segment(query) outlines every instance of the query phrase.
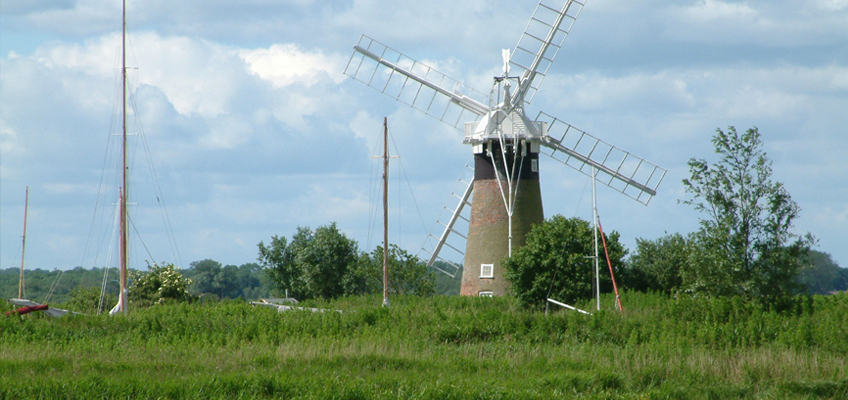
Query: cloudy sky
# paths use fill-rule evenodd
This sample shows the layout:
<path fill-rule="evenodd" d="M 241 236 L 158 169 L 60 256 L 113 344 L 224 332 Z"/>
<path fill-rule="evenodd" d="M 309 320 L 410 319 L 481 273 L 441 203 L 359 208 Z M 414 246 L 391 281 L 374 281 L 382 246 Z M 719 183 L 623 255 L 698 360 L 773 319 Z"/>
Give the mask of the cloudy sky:
<path fill-rule="evenodd" d="M 132 220 L 142 242 L 134 241 L 133 258 L 188 264 L 208 257 L 229 265 L 256 261 L 258 243 L 275 235 L 290 237 L 298 226 L 315 227 L 333 222 L 368 251 L 381 240 L 375 193 L 380 165 L 375 159 L 385 115 L 399 160 L 392 160 L 391 241 L 416 254 L 471 153 L 459 131 L 343 75 L 353 45 L 363 33 L 487 94 L 501 67 L 501 49 L 513 49 L 537 4 L 532 0 L 405 1 L 226 0 L 128 0 L 128 59 L 132 110 L 131 119 Z M 656 196 L 647 207 L 600 185 L 597 205 L 605 229 L 619 231 L 625 244 L 633 249 L 636 238 L 654 239 L 668 233 L 697 230 L 699 214 L 677 201 L 688 198 L 680 181 L 688 176 L 687 160 L 694 157 L 715 160 L 710 139 L 717 128 L 758 126 L 777 181 L 783 182 L 803 210 L 794 231 L 812 233 L 841 266 L 848 266 L 848 171 L 848 0 L 630 0 L 589 0 L 528 111 L 528 116 L 542 110 L 669 170 Z M 28 0 L 0 2 L 0 268 L 15 268 L 20 262 L 25 187 L 30 186 L 27 250 L 27 268 L 62 269 L 106 263 L 113 205 L 117 200 L 115 134 L 120 132 L 120 0 Z M 591 186 L 583 175 L 543 157 L 542 188 L 546 215 L 560 214 L 591 219 Z"/>

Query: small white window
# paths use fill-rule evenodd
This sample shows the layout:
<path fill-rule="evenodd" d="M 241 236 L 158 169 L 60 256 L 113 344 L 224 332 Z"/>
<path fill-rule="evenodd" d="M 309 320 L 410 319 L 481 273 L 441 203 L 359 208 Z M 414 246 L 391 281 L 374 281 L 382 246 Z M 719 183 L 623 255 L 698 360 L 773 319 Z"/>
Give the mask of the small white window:
<path fill-rule="evenodd" d="M 480 291 L 478 294 L 479 297 L 493 297 L 493 292 L 491 291 Z"/>
<path fill-rule="evenodd" d="M 538 172 L 538 159 L 532 159 L 531 162 L 531 171 L 534 172 Z"/>
<path fill-rule="evenodd" d="M 481 273 L 480 277 L 483 278 L 493 278 L 493 264 L 481 264 Z"/>

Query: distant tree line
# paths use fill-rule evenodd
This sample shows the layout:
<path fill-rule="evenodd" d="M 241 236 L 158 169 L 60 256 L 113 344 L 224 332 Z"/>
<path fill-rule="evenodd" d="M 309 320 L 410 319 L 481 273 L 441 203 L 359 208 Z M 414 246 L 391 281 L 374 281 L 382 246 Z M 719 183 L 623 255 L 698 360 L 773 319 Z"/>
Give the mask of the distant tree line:
<path fill-rule="evenodd" d="M 273 282 L 261 265 L 254 263 L 247 263 L 239 266 L 233 265 L 223 265 L 219 262 L 211 259 L 206 259 L 190 263 L 190 268 L 184 271 L 185 277 L 191 279 L 192 283 L 188 288 L 189 293 L 205 298 L 226 299 L 232 299 L 241 298 L 247 300 L 254 300 L 265 297 L 271 297 L 274 287 Z"/>
<path fill-rule="evenodd" d="M 25 297 L 36 302 L 44 302 L 52 286 L 56 285 L 50 298 L 50 303 L 64 303 L 70 300 L 72 292 L 78 288 L 88 288 L 95 287 L 99 290 L 103 282 L 105 272 L 104 268 L 94 268 L 88 269 L 77 267 L 66 271 L 56 270 L 50 271 L 42 269 L 25 269 Z M 5 299 L 10 299 L 18 296 L 18 291 L 20 272 L 19 268 L 0 269 L 0 294 Z M 117 281 L 118 277 L 117 268 L 109 268 L 109 274 L 110 278 L 107 282 L 107 292 L 117 297 L 118 289 Z"/>

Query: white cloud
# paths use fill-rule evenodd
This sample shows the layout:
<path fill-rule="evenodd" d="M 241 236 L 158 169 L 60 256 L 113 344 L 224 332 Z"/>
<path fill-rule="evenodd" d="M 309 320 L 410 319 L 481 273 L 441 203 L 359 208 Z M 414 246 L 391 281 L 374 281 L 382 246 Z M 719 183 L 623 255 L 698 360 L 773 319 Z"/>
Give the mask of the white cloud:
<path fill-rule="evenodd" d="M 731 3 L 714 0 L 700 0 L 695 5 L 684 8 L 683 13 L 687 18 L 688 21 L 699 23 L 708 23 L 720 20 L 724 21 L 729 20 L 736 22 L 754 21 L 758 14 L 756 10 L 746 4 Z"/>
<path fill-rule="evenodd" d="M 848 9 L 848 0 L 816 0 L 815 2 L 820 8 L 831 11 L 840 11 Z"/>
<path fill-rule="evenodd" d="M 283 88 L 298 83 L 308 87 L 317 83 L 321 74 L 325 74 L 337 84 L 344 79 L 343 71 L 346 60 L 337 55 L 326 55 L 321 51 L 302 51 L 297 44 L 276 44 L 267 49 L 245 50 L 240 51 L 240 56 L 246 63 L 250 71 L 263 79 L 272 82 L 276 88 Z"/>
<path fill-rule="evenodd" d="M 844 28 L 848 20 L 848 15 L 841 11 L 845 10 L 844 0 L 832 1 L 818 1 L 818 7 L 798 7 L 798 2 L 785 0 L 777 1 L 748 1 L 743 3 L 714 0 L 702 0 L 690 6 L 670 5 L 659 15 L 666 28 L 663 37 L 671 41 L 686 41 L 700 43 L 756 44 L 760 46 L 782 48 L 786 47 L 817 46 L 839 43 L 838 40 L 844 40 L 848 34 Z"/>

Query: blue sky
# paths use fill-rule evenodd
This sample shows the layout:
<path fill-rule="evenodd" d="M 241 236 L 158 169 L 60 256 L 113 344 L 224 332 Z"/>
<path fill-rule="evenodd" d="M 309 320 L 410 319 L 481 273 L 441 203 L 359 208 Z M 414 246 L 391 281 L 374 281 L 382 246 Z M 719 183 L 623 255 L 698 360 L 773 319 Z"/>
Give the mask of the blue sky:
<path fill-rule="evenodd" d="M 380 241 L 375 198 L 382 117 L 387 116 L 399 160 L 392 161 L 391 240 L 416 254 L 472 151 L 461 143 L 463 134 L 342 74 L 358 35 L 365 34 L 485 93 L 501 67 L 501 49 L 514 47 L 535 8 L 536 1 L 318 1 L 128 0 L 129 60 L 134 119 L 132 145 L 132 219 L 143 242 L 133 242 L 135 266 L 143 269 L 145 259 L 183 264 L 211 257 L 227 265 L 254 262 L 259 242 L 293 234 L 298 226 L 316 227 L 332 221 L 369 251 Z M 775 1 L 663 0 L 589 0 L 527 113 L 544 111 L 669 170 L 656 196 L 647 207 L 600 185 L 597 204 L 605 230 L 617 230 L 631 250 L 637 238 L 655 239 L 667 233 L 697 230 L 699 214 L 677 201 L 687 198 L 680 181 L 688 176 L 687 162 L 691 157 L 715 160 L 710 140 L 716 128 L 758 126 L 777 181 L 783 182 L 802 210 L 794 232 L 811 232 L 840 265 L 848 267 L 848 174 L 844 165 L 848 154 L 848 0 Z M 103 264 L 106 258 L 98 248 L 118 189 L 103 167 L 112 163 L 120 97 L 120 0 L 35 0 L 0 4 L 0 268 L 19 266 L 25 186 L 30 186 L 27 268 L 62 269 Z M 542 159 L 542 188 L 546 216 L 560 214 L 591 219 L 591 188 L 586 177 L 549 159 Z M 155 192 L 144 147 L 148 147 L 161 192 Z M 172 230 L 178 254 L 166 238 Z M 163 224 L 162 201 L 171 227 Z M 108 213 L 94 214 L 97 201 Z"/>

